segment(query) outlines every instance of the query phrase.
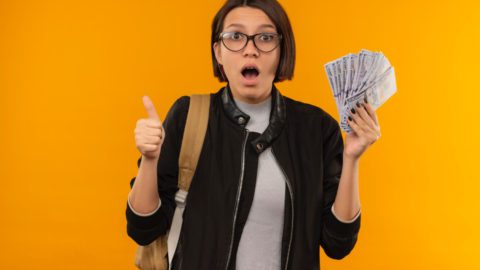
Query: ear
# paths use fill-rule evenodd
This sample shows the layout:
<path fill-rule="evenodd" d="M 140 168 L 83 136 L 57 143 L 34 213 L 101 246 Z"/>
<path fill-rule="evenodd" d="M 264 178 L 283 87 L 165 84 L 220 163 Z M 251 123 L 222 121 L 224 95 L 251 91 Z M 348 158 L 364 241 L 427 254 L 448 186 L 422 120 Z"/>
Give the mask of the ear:
<path fill-rule="evenodd" d="M 213 51 L 214 49 L 216 59 L 218 64 L 223 65 L 222 62 L 220 50 L 220 44 L 217 42 L 216 41 L 213 45 Z"/>

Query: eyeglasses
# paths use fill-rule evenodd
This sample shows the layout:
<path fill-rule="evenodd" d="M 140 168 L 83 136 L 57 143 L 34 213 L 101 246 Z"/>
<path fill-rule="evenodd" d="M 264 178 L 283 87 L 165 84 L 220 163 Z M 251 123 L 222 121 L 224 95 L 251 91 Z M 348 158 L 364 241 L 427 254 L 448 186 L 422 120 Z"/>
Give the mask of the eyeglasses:
<path fill-rule="evenodd" d="M 225 47 L 231 51 L 236 52 L 241 50 L 245 48 L 249 40 L 253 41 L 255 47 L 259 50 L 263 52 L 268 52 L 272 51 L 279 46 L 282 35 L 275 33 L 260 33 L 253 35 L 247 35 L 243 33 L 239 32 L 224 32 L 219 35 L 219 40 L 221 40 Z"/>

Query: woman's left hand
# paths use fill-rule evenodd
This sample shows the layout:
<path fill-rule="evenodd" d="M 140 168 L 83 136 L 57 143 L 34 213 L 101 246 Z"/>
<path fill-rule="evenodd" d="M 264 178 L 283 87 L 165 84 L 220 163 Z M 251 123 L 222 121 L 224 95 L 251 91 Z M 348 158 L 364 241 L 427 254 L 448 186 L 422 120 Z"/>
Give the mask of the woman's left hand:
<path fill-rule="evenodd" d="M 379 139 L 380 135 L 380 129 L 377 117 L 375 112 L 370 104 L 365 102 L 361 104 L 358 103 L 354 110 L 350 111 L 350 117 L 347 121 L 352 130 L 346 134 L 346 139 L 344 151 L 344 156 L 351 157 L 355 159 L 359 158 L 369 146 Z"/>

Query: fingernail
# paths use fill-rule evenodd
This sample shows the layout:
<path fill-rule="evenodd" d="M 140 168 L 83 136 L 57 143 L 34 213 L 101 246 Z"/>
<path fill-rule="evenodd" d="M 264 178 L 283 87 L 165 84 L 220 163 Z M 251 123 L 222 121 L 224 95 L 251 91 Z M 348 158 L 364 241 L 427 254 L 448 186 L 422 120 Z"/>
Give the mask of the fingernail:
<path fill-rule="evenodd" d="M 355 113 L 355 109 L 353 108 L 352 107 L 351 111 L 354 115 Z"/>
<path fill-rule="evenodd" d="M 360 103 L 358 102 L 357 101 L 356 106 L 360 108 Z"/>
<path fill-rule="evenodd" d="M 349 121 L 352 121 L 352 119 L 349 115 L 348 117 Z"/>

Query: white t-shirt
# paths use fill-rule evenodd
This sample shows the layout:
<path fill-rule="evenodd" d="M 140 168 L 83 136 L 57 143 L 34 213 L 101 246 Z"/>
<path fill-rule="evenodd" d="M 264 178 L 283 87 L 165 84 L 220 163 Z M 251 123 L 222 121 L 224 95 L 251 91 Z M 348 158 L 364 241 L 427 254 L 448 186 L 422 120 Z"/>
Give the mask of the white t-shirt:
<path fill-rule="evenodd" d="M 269 147 L 259 154 L 257 177 L 254 196 L 251 208 L 244 228 L 240 240 L 236 260 L 236 270 L 279 270 L 281 266 L 281 247 L 283 231 L 285 191 L 286 186 L 285 177 Z M 239 109 L 250 116 L 250 118 L 246 125 L 247 130 L 262 133 L 268 127 L 271 108 L 271 95 L 268 99 L 257 104 L 250 104 L 234 99 Z"/>

